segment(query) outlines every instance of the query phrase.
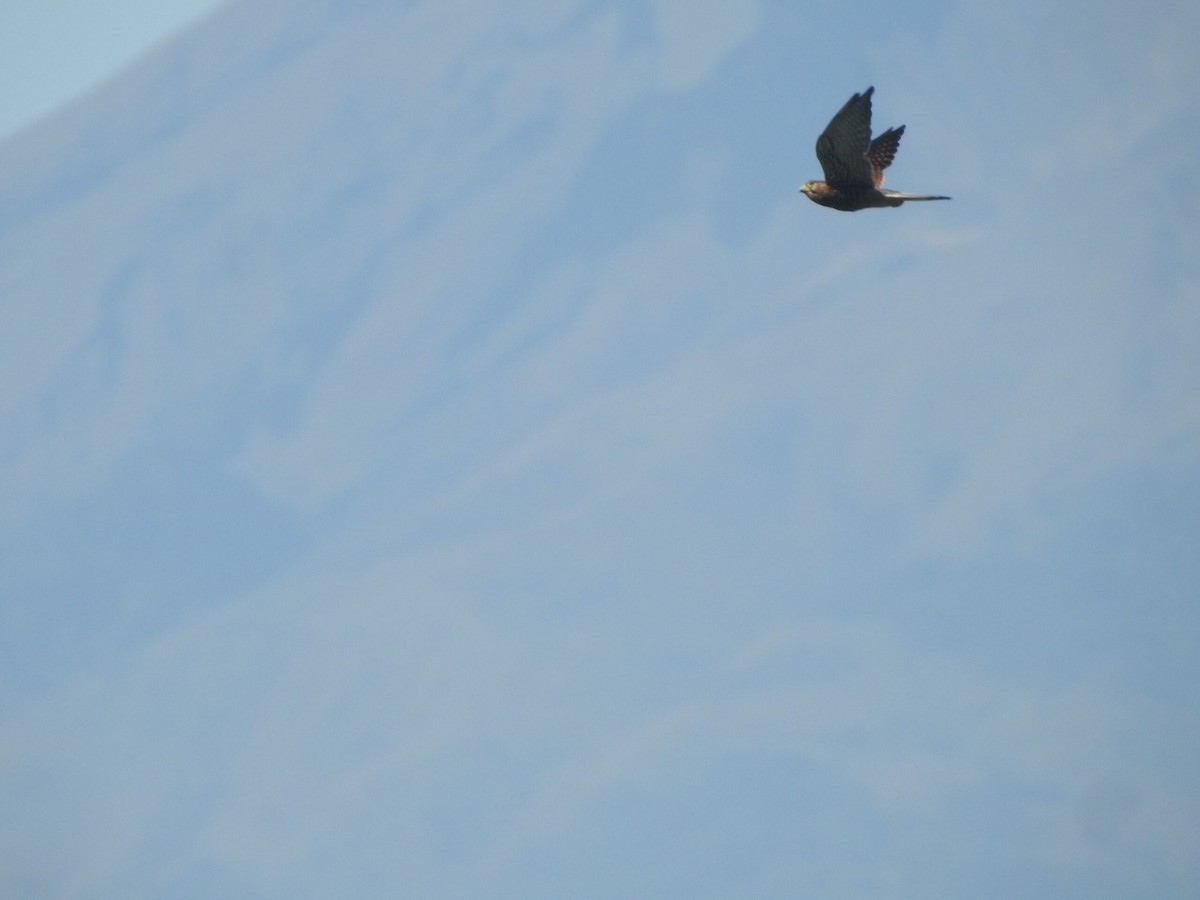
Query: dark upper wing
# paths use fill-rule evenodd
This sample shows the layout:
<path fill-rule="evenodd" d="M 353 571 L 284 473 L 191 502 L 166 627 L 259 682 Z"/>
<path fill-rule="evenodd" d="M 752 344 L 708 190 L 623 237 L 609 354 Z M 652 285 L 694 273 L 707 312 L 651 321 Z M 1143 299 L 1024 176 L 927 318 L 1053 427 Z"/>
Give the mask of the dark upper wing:
<path fill-rule="evenodd" d="M 869 87 L 864 93 L 853 95 L 832 119 L 817 141 L 816 154 L 824 172 L 826 181 L 830 183 L 874 185 L 872 165 L 867 156 L 870 140 L 871 98 L 873 87 Z"/>
<path fill-rule="evenodd" d="M 874 187 L 879 188 L 883 182 L 883 172 L 894 160 L 905 126 L 889 129 L 871 141 L 867 156 L 871 164 Z"/>

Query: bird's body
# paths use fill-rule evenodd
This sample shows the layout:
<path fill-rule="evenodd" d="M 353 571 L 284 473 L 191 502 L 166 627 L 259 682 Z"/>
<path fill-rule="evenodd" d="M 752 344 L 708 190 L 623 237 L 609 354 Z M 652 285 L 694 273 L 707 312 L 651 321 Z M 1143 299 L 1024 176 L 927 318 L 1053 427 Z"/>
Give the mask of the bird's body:
<path fill-rule="evenodd" d="M 870 135 L 871 98 L 874 88 L 870 87 L 863 93 L 854 95 L 833 118 L 816 142 L 816 153 L 825 175 L 825 181 L 808 181 L 799 189 L 814 203 L 844 211 L 856 211 L 861 209 L 899 206 L 908 200 L 943 200 L 949 197 L 901 192 L 882 188 L 884 170 L 893 162 L 905 127 L 891 128 L 872 140 Z"/>

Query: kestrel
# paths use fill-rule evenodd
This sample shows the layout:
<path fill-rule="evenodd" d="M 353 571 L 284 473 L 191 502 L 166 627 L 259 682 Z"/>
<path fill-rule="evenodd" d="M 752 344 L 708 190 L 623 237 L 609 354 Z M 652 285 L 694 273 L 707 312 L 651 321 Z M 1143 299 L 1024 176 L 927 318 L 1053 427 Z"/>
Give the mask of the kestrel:
<path fill-rule="evenodd" d="M 889 129 L 871 140 L 871 98 L 874 88 L 870 87 L 863 93 L 853 95 L 832 119 L 816 142 L 816 155 L 823 169 L 825 181 L 808 181 L 799 189 L 814 203 L 844 211 L 855 211 L 866 208 L 897 207 L 907 200 L 942 200 L 950 197 L 907 193 L 882 188 L 883 172 L 894 160 L 905 126 Z"/>

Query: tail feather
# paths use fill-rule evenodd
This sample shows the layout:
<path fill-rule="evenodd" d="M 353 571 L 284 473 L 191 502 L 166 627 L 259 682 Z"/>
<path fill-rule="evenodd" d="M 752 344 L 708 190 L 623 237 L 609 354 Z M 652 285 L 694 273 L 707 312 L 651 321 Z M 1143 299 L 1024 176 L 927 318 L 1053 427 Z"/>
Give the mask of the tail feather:
<path fill-rule="evenodd" d="M 881 189 L 881 193 L 888 197 L 906 201 L 948 200 L 952 198 L 947 196 L 937 195 L 930 195 L 909 193 L 886 189 Z"/>

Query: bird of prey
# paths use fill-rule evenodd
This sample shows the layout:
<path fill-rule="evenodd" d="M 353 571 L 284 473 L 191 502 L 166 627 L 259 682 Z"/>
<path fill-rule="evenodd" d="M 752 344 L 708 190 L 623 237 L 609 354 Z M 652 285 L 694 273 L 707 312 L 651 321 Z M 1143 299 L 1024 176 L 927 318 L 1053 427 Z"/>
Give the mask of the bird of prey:
<path fill-rule="evenodd" d="M 950 197 L 907 193 L 882 188 L 883 172 L 894 160 L 905 127 L 891 128 L 871 140 L 871 97 L 875 88 L 869 87 L 863 94 L 855 93 L 832 119 L 816 142 L 816 155 L 824 171 L 825 181 L 808 181 L 799 189 L 814 203 L 844 211 L 855 211 L 866 208 L 897 207 L 907 200 L 944 200 Z"/>

